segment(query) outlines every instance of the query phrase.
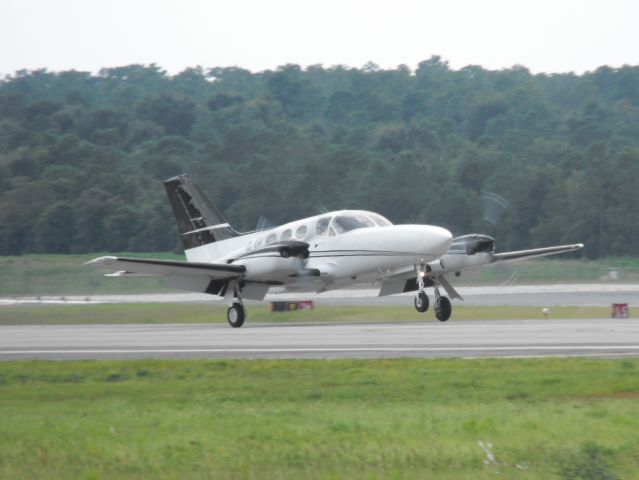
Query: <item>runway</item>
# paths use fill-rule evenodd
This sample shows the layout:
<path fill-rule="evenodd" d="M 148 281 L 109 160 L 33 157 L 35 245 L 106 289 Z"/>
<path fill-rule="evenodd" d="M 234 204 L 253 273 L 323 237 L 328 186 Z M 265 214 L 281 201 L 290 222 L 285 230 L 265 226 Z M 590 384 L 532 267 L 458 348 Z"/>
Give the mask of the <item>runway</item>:
<path fill-rule="evenodd" d="M 239 329 L 232 329 L 227 324 L 109 325 L 20 326 L 0 326 L 0 359 L 57 359 L 210 358 L 328 358 L 433 357 L 514 357 L 521 358 L 555 356 L 626 356 L 639 355 L 639 321 L 635 319 L 607 319 L 548 320 L 518 320 L 381 323 L 335 324 L 247 324 Z"/>

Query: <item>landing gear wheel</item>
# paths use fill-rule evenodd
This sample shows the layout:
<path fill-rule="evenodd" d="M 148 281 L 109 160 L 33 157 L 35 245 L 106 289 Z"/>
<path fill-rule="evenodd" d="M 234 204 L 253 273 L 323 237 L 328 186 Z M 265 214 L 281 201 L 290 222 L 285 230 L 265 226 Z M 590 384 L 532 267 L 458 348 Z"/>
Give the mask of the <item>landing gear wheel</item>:
<path fill-rule="evenodd" d="M 448 320 L 450 318 L 452 311 L 452 306 L 450 301 L 447 297 L 441 296 L 436 300 L 434 310 L 435 308 L 435 315 L 438 320 L 443 322 Z"/>
<path fill-rule="evenodd" d="M 427 311 L 429 307 L 429 299 L 425 292 L 421 291 L 417 294 L 417 295 L 414 300 L 415 308 L 418 312 L 423 313 Z"/>
<path fill-rule="evenodd" d="M 230 307 L 228 308 L 227 313 L 227 320 L 231 327 L 238 328 L 242 326 L 244 322 L 245 318 L 245 310 L 243 306 L 239 303 L 235 303 Z"/>

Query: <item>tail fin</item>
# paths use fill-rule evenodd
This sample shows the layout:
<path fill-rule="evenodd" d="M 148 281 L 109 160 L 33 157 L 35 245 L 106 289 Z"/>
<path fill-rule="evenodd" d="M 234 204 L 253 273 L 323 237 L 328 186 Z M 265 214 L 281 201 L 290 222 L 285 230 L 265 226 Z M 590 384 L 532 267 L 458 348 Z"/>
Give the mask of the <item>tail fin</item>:
<path fill-rule="evenodd" d="M 185 249 L 189 249 L 212 243 L 217 241 L 229 239 L 239 235 L 228 223 L 220 212 L 211 202 L 199 186 L 191 180 L 189 176 L 185 174 L 164 181 L 164 185 L 173 210 Z"/>

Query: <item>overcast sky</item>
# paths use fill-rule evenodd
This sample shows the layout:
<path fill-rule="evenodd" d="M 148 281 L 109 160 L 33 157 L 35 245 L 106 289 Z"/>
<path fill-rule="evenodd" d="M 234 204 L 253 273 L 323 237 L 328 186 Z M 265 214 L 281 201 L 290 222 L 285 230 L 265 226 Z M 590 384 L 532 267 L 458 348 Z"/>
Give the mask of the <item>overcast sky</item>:
<path fill-rule="evenodd" d="M 421 0 L 230 0 L 226 1 L 208 0 L 0 0 L 0 75 L 10 74 L 20 69 L 46 68 L 55 71 L 72 69 L 96 72 L 103 67 L 156 63 L 171 73 L 177 73 L 188 67 L 239 66 L 256 72 L 290 63 L 306 66 L 314 64 L 360 66 L 371 60 L 385 69 L 405 64 L 412 68 L 432 55 L 441 55 L 455 69 L 471 64 L 493 69 L 524 65 L 534 72 L 583 72 L 603 66 L 639 65 L 639 0 Z"/>

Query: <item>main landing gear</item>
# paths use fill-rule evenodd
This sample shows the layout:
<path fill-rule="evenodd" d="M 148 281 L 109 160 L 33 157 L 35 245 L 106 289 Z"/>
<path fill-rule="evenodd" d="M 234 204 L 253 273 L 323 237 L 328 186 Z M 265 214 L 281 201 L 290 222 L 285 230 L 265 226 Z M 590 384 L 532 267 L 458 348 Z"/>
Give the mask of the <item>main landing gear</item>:
<path fill-rule="evenodd" d="M 226 303 L 230 305 L 227 311 L 227 320 L 230 326 L 234 328 L 238 328 L 242 326 L 246 317 L 246 311 L 243 305 L 240 293 L 240 289 L 238 286 L 234 286 L 226 294 L 224 299 Z"/>
<path fill-rule="evenodd" d="M 452 305 L 450 301 L 447 297 L 441 296 L 436 300 L 434 308 L 435 315 L 438 320 L 443 322 L 448 320 L 450 318 L 452 311 Z"/>
<path fill-rule="evenodd" d="M 435 315 L 438 320 L 443 322 L 448 320 L 450 318 L 452 311 L 452 304 L 448 298 L 440 295 L 439 289 L 437 283 L 434 282 L 435 299 L 434 308 Z M 419 272 L 417 281 L 418 285 L 418 292 L 414 301 L 415 307 L 418 312 L 423 313 L 427 311 L 429 307 L 429 299 L 424 290 L 424 277 L 421 272 Z"/>
<path fill-rule="evenodd" d="M 238 328 L 242 326 L 244 322 L 246 315 L 244 306 L 241 303 L 237 302 L 227 309 L 227 320 L 231 327 Z"/>

